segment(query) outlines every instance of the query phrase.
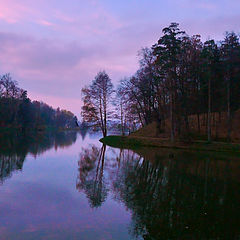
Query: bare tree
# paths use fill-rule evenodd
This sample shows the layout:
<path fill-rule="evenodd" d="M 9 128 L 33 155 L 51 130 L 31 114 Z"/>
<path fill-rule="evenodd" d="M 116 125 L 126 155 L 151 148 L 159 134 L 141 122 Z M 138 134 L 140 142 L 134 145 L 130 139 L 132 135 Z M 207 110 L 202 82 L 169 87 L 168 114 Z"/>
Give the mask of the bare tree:
<path fill-rule="evenodd" d="M 100 127 L 104 137 L 108 136 L 107 135 L 107 121 L 111 114 L 111 112 L 109 109 L 109 105 L 112 93 L 113 93 L 113 86 L 111 82 L 111 80 L 105 71 L 102 71 L 97 74 L 91 85 L 82 89 L 83 99 L 84 104 L 82 108 L 82 113 L 83 121 L 92 123 Z"/>

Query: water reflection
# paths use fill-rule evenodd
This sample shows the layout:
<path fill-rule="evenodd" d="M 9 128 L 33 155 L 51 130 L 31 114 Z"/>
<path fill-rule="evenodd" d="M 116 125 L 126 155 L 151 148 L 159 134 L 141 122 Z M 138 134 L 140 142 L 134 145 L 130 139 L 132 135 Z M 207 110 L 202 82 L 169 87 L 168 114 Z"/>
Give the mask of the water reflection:
<path fill-rule="evenodd" d="M 106 147 L 99 148 L 92 146 L 82 151 L 79 162 L 79 175 L 77 184 L 77 188 L 85 193 L 89 200 L 90 207 L 100 206 L 106 199 L 107 192 L 111 191 L 114 199 L 119 202 L 123 203 L 128 210 L 132 215 L 132 221 L 130 227 L 130 231 L 133 238 L 154 239 L 236 239 L 240 237 L 240 230 L 239 226 L 240 218 L 240 209 L 239 205 L 240 197 L 240 181 L 239 177 L 240 169 L 239 157 L 224 155 L 218 155 L 210 153 L 189 152 L 149 149 L 142 149 L 135 152 L 128 150 L 114 150 L 110 148 L 106 151 Z M 107 157 L 104 165 L 104 160 L 105 152 Z"/>
<path fill-rule="evenodd" d="M 83 191 L 86 195 L 89 200 L 89 203 L 92 208 L 96 207 L 100 207 L 105 200 L 107 196 L 108 189 L 107 189 L 103 175 L 104 171 L 104 166 L 106 147 L 104 144 L 100 149 L 95 146 L 91 146 L 90 148 L 83 148 L 80 157 L 79 164 L 78 162 L 79 168 L 79 175 L 77 181 L 76 187 L 79 191 Z"/>
<path fill-rule="evenodd" d="M 98 140 L 100 136 L 88 133 L 82 137 L 76 132 L 54 132 L 35 135 L 17 135 L 0 137 L 0 181 L 4 182 L 15 171 L 21 170 L 24 163 L 24 171 L 5 182 L 1 188 L 0 208 L 1 212 L 0 221 L 0 234 L 3 239 L 126 239 L 240 239 L 240 209 L 239 205 L 240 195 L 240 156 L 231 156 L 227 154 L 218 154 L 203 152 L 193 152 L 175 151 L 152 148 L 139 149 L 135 151 L 111 148 L 102 145 Z M 36 162 L 34 156 L 38 159 Z"/>
<path fill-rule="evenodd" d="M 3 183 L 6 179 L 10 177 L 14 171 L 22 170 L 24 162 L 28 153 L 36 157 L 41 154 L 54 147 L 56 151 L 59 148 L 64 148 L 70 146 L 76 142 L 77 136 L 77 132 L 71 131 L 64 132 L 45 132 L 36 134 L 20 134 L 16 132 L 9 134 L 0 133 L 0 183 Z"/>

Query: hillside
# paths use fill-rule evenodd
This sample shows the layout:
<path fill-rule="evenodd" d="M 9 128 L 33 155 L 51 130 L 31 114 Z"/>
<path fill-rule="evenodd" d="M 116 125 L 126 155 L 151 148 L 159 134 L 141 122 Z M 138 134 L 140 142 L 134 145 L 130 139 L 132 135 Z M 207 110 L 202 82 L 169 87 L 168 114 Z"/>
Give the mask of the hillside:
<path fill-rule="evenodd" d="M 222 112 L 220 113 L 212 113 L 211 124 L 211 128 L 212 136 L 213 140 L 220 141 L 225 141 L 227 137 L 227 112 Z M 197 115 L 192 115 L 188 117 L 190 133 L 189 135 L 194 139 L 198 139 L 203 140 L 207 139 L 207 114 L 199 114 L 199 119 Z M 163 124 L 161 134 L 159 131 L 158 126 L 156 122 L 154 122 L 142 128 L 131 134 L 131 136 L 136 137 L 145 137 L 164 138 L 169 138 L 170 134 L 170 124 L 168 119 Z M 231 128 L 232 126 L 231 138 L 233 142 L 240 142 L 240 109 L 234 113 Z M 183 133 L 185 127 L 183 123 L 182 131 Z"/>

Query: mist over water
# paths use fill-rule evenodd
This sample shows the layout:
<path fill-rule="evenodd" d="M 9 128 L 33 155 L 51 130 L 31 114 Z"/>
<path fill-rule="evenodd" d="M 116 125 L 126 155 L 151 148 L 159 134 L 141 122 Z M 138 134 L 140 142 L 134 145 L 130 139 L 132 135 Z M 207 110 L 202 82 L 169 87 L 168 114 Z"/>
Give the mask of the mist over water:
<path fill-rule="evenodd" d="M 152 148 L 142 148 L 135 151 L 104 146 L 99 141 L 101 135 L 97 133 L 79 132 L 63 132 L 47 133 L 28 135 L 0 135 L 0 239 L 237 239 L 240 235 L 239 225 L 240 219 L 240 190 L 239 179 L 240 167 L 239 156 L 202 152 L 189 152 Z"/>

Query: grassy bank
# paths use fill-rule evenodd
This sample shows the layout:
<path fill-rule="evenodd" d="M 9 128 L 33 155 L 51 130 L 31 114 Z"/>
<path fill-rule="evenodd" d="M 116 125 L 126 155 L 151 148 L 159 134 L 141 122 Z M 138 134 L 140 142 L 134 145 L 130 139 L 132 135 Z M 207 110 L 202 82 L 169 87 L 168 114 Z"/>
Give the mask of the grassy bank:
<path fill-rule="evenodd" d="M 108 136 L 99 140 L 106 145 L 113 147 L 122 148 L 134 149 L 132 150 L 142 147 L 149 147 L 170 148 L 190 150 L 212 151 L 219 152 L 231 152 L 240 153 L 240 144 L 219 142 L 213 142 L 209 143 L 205 141 L 195 141 L 191 143 L 178 142 L 172 143 L 169 140 L 165 139 L 156 138 L 148 137 L 128 136 L 122 137 L 124 136 Z"/>

